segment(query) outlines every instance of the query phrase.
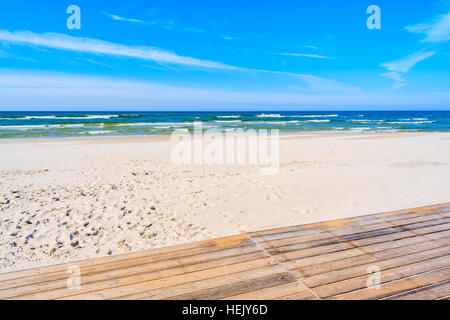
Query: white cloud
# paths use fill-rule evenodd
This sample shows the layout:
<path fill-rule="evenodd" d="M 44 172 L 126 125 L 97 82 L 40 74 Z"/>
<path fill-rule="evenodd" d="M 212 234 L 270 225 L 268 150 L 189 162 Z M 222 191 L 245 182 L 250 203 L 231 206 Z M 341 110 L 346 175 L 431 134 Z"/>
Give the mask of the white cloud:
<path fill-rule="evenodd" d="M 410 32 L 417 33 L 425 34 L 427 36 L 421 42 L 427 42 L 436 43 L 445 42 L 450 40 L 450 11 L 449 13 L 438 16 L 433 22 L 429 23 L 421 23 L 419 24 L 406 26 L 405 29 Z"/>
<path fill-rule="evenodd" d="M 132 58 L 155 61 L 155 62 L 213 69 L 239 69 L 239 68 L 226 65 L 222 63 L 177 55 L 177 54 L 157 48 L 146 46 L 132 46 L 108 42 L 96 39 L 88 38 L 74 37 L 57 33 L 47 33 L 39 34 L 28 31 L 22 31 L 10 32 L 6 30 L 0 30 L 0 41 L 16 44 L 25 45 L 31 45 L 61 50 L 98 54 Z"/>
<path fill-rule="evenodd" d="M 226 40 L 236 40 L 240 39 L 238 37 L 226 36 L 222 36 L 221 39 Z"/>
<path fill-rule="evenodd" d="M 317 50 L 321 49 L 317 46 L 311 45 L 304 45 L 303 47 L 311 49 Z"/>
<path fill-rule="evenodd" d="M 299 74 L 295 76 L 304 81 L 308 84 L 308 90 L 312 92 L 318 92 L 339 93 L 353 93 L 360 92 L 360 88 L 342 83 L 342 82 L 306 74 Z"/>
<path fill-rule="evenodd" d="M 302 57 L 316 58 L 321 59 L 335 59 L 335 58 L 327 56 L 320 55 L 314 54 L 296 53 L 279 53 L 277 54 L 285 56 Z"/>
<path fill-rule="evenodd" d="M 391 89 L 395 89 L 406 86 L 407 84 L 405 80 L 404 81 L 403 76 L 401 73 L 397 72 L 388 72 L 380 74 L 382 75 L 382 76 L 395 81 L 395 83 L 391 88 Z"/>
<path fill-rule="evenodd" d="M 271 92 L 266 90 L 261 92 L 248 92 L 207 88 L 195 88 L 119 79 L 110 79 L 67 74 L 23 73 L 0 70 L 0 110 L 16 110 L 20 109 L 33 110 L 137 110 L 205 110 L 210 109 L 259 110 L 263 108 L 271 108 L 271 110 L 308 109 L 320 110 L 347 109 L 375 108 L 379 110 L 384 108 L 388 109 L 393 107 L 406 108 L 421 106 L 445 108 L 450 104 L 450 95 L 445 93 L 416 96 L 411 95 L 405 96 L 383 94 L 379 95 L 357 92 L 344 95 L 278 92 Z"/>
<path fill-rule="evenodd" d="M 305 87 L 301 87 L 296 84 L 289 86 L 289 87 L 311 92 L 335 93 L 339 94 L 351 92 L 359 92 L 361 88 L 354 86 L 350 85 L 334 80 L 320 77 L 309 74 L 303 74 L 287 72 L 279 71 L 274 71 L 258 69 L 246 69 L 247 71 L 254 72 L 266 73 L 267 74 L 285 76 L 297 79 L 306 84 L 306 89 Z"/>
<path fill-rule="evenodd" d="M 450 12 L 439 16 L 433 22 L 427 23 L 421 23 L 413 25 L 409 25 L 405 27 L 408 32 L 422 34 L 426 36 L 421 42 L 436 43 L 442 43 L 450 40 Z M 419 51 L 408 56 L 402 59 L 382 64 L 389 72 L 380 74 L 385 77 L 394 80 L 395 82 L 393 89 L 405 86 L 407 85 L 404 76 L 408 71 L 418 63 L 436 54 L 436 51 Z"/>
<path fill-rule="evenodd" d="M 4 30 L 0 30 L 0 41 L 6 42 L 14 44 L 26 45 L 78 52 L 108 55 L 120 57 L 124 57 L 154 61 L 161 64 L 171 64 L 222 70 L 230 70 L 244 72 L 253 72 L 285 76 L 301 80 L 307 84 L 307 90 L 316 91 L 322 90 L 325 92 L 351 91 L 357 88 L 336 81 L 307 74 L 300 74 L 285 72 L 255 69 L 251 69 L 227 65 L 220 62 L 205 60 L 201 60 L 189 57 L 181 56 L 174 53 L 153 47 L 143 46 L 132 46 L 108 42 L 96 39 L 75 37 L 56 33 L 49 33 L 39 34 L 28 31 L 11 32 Z"/>
<path fill-rule="evenodd" d="M 102 12 L 102 14 L 113 20 L 138 24 L 148 25 L 155 26 L 159 26 L 167 30 L 171 30 L 179 32 L 201 33 L 205 33 L 207 31 L 200 28 L 189 26 L 180 26 L 177 22 L 173 20 L 169 20 L 155 19 L 151 21 L 144 21 L 139 19 L 129 18 L 113 14 L 106 12 Z M 149 14 L 154 14 L 157 12 L 153 10 Z"/>
<path fill-rule="evenodd" d="M 407 84 L 403 77 L 406 73 L 418 63 L 432 56 L 437 52 L 433 51 L 429 51 L 427 52 L 423 51 L 419 51 L 408 56 L 402 59 L 390 62 L 384 63 L 381 66 L 387 69 L 389 72 L 384 73 L 380 75 L 393 80 L 394 80 L 395 84 L 392 88 L 397 88 L 402 87 L 407 85 Z"/>
<path fill-rule="evenodd" d="M 294 53 L 281 53 L 281 55 L 289 56 L 302 57 L 316 58 L 321 59 L 335 59 L 332 57 L 326 56 L 314 54 L 295 53 Z"/>
<path fill-rule="evenodd" d="M 200 28 L 194 27 L 183 27 L 179 29 L 180 32 L 184 32 L 199 33 L 204 33 L 207 31 L 205 30 Z"/>
<path fill-rule="evenodd" d="M 432 56 L 437 52 L 433 51 L 429 51 L 427 52 L 421 51 L 412 54 L 402 59 L 382 64 L 382 66 L 386 68 L 390 71 L 405 73 L 407 72 L 419 62 L 424 60 Z"/>
<path fill-rule="evenodd" d="M 405 29 L 410 32 L 415 33 L 423 33 L 429 29 L 429 25 L 425 23 L 421 23 L 419 24 L 406 26 Z"/>
<path fill-rule="evenodd" d="M 138 19 L 128 18 L 123 17 L 116 15 L 105 12 L 103 14 L 112 19 L 117 21 L 121 21 L 135 23 L 139 23 L 141 24 L 145 22 L 143 21 Z"/>

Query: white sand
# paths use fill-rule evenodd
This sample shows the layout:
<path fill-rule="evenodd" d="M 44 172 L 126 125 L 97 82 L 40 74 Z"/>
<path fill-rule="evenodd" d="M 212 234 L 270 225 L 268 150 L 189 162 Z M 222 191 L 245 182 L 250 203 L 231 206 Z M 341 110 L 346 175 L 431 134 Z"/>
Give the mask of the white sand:
<path fill-rule="evenodd" d="M 185 166 L 173 164 L 169 158 L 173 144 L 162 137 L 132 137 L 25 140 L 0 140 L 0 273 L 26 268 L 151 248 L 233 234 L 241 230 L 250 231 L 374 213 L 450 201 L 450 133 L 386 133 L 358 135 L 305 134 L 294 136 L 283 136 L 280 146 L 281 162 L 278 174 L 273 176 L 261 176 L 258 167 L 246 165 Z"/>

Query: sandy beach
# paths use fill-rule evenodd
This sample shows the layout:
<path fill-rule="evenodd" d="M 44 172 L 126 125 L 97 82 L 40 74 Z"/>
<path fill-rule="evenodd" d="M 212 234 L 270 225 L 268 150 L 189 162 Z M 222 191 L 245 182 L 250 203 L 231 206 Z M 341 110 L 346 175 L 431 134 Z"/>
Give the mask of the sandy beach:
<path fill-rule="evenodd" d="M 278 173 L 270 176 L 261 175 L 258 165 L 180 165 L 172 162 L 171 153 L 174 143 L 166 136 L 150 136 L 5 140 L 0 140 L 0 273 L 16 270 L 152 248 L 234 234 L 242 230 L 251 231 L 375 213 L 450 201 L 450 133 L 310 134 L 304 134 L 282 135 L 280 142 L 280 161 Z"/>

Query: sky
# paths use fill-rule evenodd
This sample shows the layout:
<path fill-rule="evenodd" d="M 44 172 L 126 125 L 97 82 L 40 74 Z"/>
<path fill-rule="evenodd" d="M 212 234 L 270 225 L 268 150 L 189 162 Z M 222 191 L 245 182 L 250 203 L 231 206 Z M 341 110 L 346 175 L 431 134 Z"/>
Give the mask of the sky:
<path fill-rule="evenodd" d="M 328 110 L 450 110 L 450 0 L 424 0 L 276 1 L 221 1 L 130 0 L 44 1 L 15 0 L 0 2 L 0 111 L 45 110 L 136 110 Z M 380 28 L 369 29 L 367 23 L 374 11 L 367 12 L 370 5 L 377 5 L 380 11 Z M 73 11 L 67 9 L 74 5 L 80 9 L 80 19 L 71 19 Z M 80 21 L 79 29 L 68 28 L 68 18 L 72 24 Z"/>

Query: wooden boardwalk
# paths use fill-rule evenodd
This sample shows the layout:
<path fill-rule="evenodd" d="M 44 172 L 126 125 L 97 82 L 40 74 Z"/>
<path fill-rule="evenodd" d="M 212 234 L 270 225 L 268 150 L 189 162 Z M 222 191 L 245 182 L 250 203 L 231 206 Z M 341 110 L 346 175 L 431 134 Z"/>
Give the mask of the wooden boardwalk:
<path fill-rule="evenodd" d="M 177 246 L 106 257 L 10 273 L 0 274 L 0 299 L 450 299 L 450 203 L 437 205 L 359 217 L 250 233 Z M 81 288 L 68 287 L 68 267 L 79 266 L 81 273 Z M 379 287 L 375 289 L 376 279 L 380 280 Z"/>

